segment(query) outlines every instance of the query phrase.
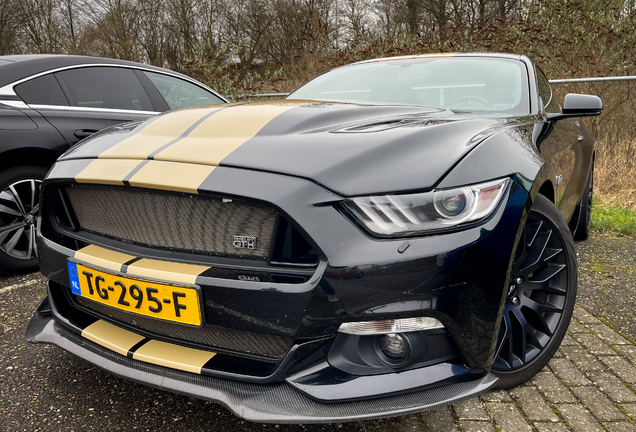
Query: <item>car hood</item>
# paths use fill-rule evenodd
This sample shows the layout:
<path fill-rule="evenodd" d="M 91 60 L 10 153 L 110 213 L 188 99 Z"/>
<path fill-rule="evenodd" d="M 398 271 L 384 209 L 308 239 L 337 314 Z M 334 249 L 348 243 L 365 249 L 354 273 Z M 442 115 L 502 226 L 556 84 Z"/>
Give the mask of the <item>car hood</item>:
<path fill-rule="evenodd" d="M 342 196 L 350 196 L 432 189 L 454 165 L 485 138 L 502 130 L 519 124 L 520 119 L 499 117 L 477 118 L 471 115 L 433 108 L 406 106 L 379 106 L 308 101 L 286 100 L 262 103 L 243 103 L 184 110 L 161 115 L 142 122 L 110 128 L 84 141 L 65 154 L 61 159 L 111 158 L 116 159 L 149 159 L 232 167 L 265 171 L 307 178 Z"/>

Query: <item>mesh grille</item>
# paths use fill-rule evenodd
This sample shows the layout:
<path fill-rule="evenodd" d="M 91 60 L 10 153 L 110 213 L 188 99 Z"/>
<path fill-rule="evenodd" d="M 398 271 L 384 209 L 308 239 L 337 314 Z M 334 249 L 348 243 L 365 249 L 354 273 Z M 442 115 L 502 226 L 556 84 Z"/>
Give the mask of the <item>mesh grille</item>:
<path fill-rule="evenodd" d="M 284 356 L 292 345 L 292 338 L 250 332 L 210 325 L 206 325 L 201 328 L 196 328 L 183 326 L 121 311 L 79 296 L 73 296 L 81 305 L 113 320 L 128 324 L 157 335 L 165 336 L 214 348 L 214 347 L 273 358 L 279 358 Z"/>
<path fill-rule="evenodd" d="M 198 253 L 210 255 L 266 260 L 273 235 L 277 213 L 272 209 L 236 199 L 228 200 L 220 197 L 147 191 L 142 189 L 115 188 L 81 185 L 71 185 L 66 190 L 71 204 L 82 229 L 122 241 L 162 249 Z M 242 249 L 233 247 L 233 236 L 252 236 L 257 238 L 256 249 Z"/>

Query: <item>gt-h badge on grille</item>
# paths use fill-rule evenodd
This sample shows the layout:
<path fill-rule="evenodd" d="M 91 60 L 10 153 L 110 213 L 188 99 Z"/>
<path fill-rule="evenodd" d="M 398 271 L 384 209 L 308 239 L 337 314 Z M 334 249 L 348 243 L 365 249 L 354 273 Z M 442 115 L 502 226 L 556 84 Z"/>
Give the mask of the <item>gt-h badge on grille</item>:
<path fill-rule="evenodd" d="M 256 249 L 257 241 L 257 237 L 253 236 L 233 236 L 233 245 L 235 248 L 252 249 Z"/>

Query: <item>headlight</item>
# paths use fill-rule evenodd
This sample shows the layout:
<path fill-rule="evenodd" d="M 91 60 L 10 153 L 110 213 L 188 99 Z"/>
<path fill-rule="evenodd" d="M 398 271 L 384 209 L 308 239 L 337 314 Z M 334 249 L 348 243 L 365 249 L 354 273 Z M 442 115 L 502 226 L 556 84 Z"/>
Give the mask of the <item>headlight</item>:
<path fill-rule="evenodd" d="M 375 235 L 390 237 L 417 235 L 425 233 L 445 231 L 454 229 L 461 225 L 475 224 L 489 217 L 497 207 L 508 188 L 511 180 L 506 178 L 475 185 L 452 189 L 440 190 L 416 194 L 361 197 L 345 200 L 343 205 L 365 228 Z"/>

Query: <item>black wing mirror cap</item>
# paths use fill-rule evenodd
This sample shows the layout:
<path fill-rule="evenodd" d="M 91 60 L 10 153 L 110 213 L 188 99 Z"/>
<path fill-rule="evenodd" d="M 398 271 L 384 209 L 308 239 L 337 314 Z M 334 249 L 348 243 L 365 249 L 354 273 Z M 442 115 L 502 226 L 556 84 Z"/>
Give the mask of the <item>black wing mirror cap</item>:
<path fill-rule="evenodd" d="M 603 109 L 603 105 L 602 101 L 598 96 L 583 94 L 567 94 L 564 99 L 561 113 L 548 113 L 548 119 L 554 121 L 559 120 L 564 118 L 577 117 L 596 116 L 600 115 Z"/>

